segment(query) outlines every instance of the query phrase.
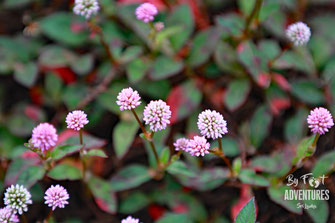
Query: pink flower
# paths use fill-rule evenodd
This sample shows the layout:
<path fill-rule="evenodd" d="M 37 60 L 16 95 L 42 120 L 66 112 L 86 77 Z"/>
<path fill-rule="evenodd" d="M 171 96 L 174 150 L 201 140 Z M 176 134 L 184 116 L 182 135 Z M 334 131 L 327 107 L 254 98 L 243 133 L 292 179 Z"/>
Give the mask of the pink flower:
<path fill-rule="evenodd" d="M 189 153 L 193 156 L 204 156 L 204 155 L 209 153 L 210 144 L 207 142 L 206 138 L 202 136 L 203 137 L 198 136 L 194 136 L 194 137 L 189 143 Z"/>
<path fill-rule="evenodd" d="M 119 94 L 118 94 L 116 103 L 120 106 L 120 109 L 121 111 L 126 110 L 130 110 L 135 108 L 141 104 L 140 97 L 137 91 L 136 90 L 134 91 L 131 87 L 123 89 Z"/>
<path fill-rule="evenodd" d="M 308 126 L 314 134 L 317 133 L 322 134 L 320 135 L 324 134 L 329 131 L 329 130 L 334 124 L 332 116 L 330 112 L 326 109 L 322 107 L 318 107 L 320 108 L 316 108 L 310 112 L 310 114 L 307 119 L 308 125 L 310 126 Z"/>
<path fill-rule="evenodd" d="M 177 151 L 181 150 L 187 152 L 189 151 L 189 141 L 191 140 L 184 138 L 180 138 L 178 139 L 177 139 L 175 143 L 173 145 L 175 146 L 175 150 Z"/>
<path fill-rule="evenodd" d="M 142 20 L 143 22 L 147 23 L 154 20 L 154 16 L 158 14 L 158 10 L 157 10 L 156 6 L 150 3 L 144 3 L 137 7 L 135 13 L 138 20 Z"/>
<path fill-rule="evenodd" d="M 65 205 L 68 204 L 69 194 L 68 194 L 66 189 L 63 187 L 59 185 L 54 186 L 52 185 L 45 193 L 46 196 L 43 198 L 46 200 L 45 203 L 46 204 L 50 207 L 52 207 L 53 212 L 57 207 L 62 208 L 64 208 Z"/>
<path fill-rule="evenodd" d="M 304 23 L 302 22 L 299 22 L 289 25 L 286 31 L 286 34 L 289 39 L 296 45 L 303 45 L 307 43 L 309 41 L 311 34 L 310 28 Z"/>
<path fill-rule="evenodd" d="M 121 223 L 139 223 L 139 219 L 131 218 L 133 217 L 129 216 L 127 218 L 122 220 Z"/>
<path fill-rule="evenodd" d="M 67 117 L 66 118 L 67 128 L 72 129 L 78 131 L 84 127 L 84 125 L 88 124 L 90 122 L 87 120 L 87 116 L 83 111 L 79 110 L 75 110 L 75 111 L 68 113 Z"/>
<path fill-rule="evenodd" d="M 33 129 L 32 133 L 32 137 L 31 142 L 35 148 L 39 148 L 42 152 L 49 150 L 55 146 L 58 139 L 58 134 L 57 136 L 56 130 L 53 125 L 52 125 L 48 123 L 42 123 Z"/>
<path fill-rule="evenodd" d="M 163 22 L 156 22 L 154 25 L 155 30 L 158 32 L 159 32 L 164 29 L 165 26 Z"/>
<path fill-rule="evenodd" d="M 145 124 L 149 124 L 152 131 L 155 132 L 159 130 L 165 129 L 170 122 L 171 115 L 170 106 L 167 105 L 164 101 L 160 100 L 155 100 L 157 101 L 152 101 L 145 107 L 144 112 L 144 118 Z"/>
<path fill-rule="evenodd" d="M 214 111 L 208 110 L 206 110 L 199 114 L 197 124 L 199 129 L 201 133 L 201 135 L 205 136 L 206 138 L 210 138 L 215 139 L 220 138 L 228 132 L 227 126 L 227 122 L 226 122 L 221 114 L 213 110 Z"/>
<path fill-rule="evenodd" d="M 6 207 L 0 209 L 0 222 L 3 223 L 14 223 L 19 222 L 19 219 L 17 215 L 11 212 L 13 211 Z"/>

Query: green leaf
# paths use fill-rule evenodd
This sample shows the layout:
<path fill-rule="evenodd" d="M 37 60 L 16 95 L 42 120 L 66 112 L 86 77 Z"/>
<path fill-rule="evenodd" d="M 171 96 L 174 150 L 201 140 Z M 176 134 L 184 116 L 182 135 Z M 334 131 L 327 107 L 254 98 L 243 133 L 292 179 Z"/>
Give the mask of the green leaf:
<path fill-rule="evenodd" d="M 40 27 L 42 32 L 50 38 L 61 43 L 63 43 L 72 46 L 77 46 L 81 45 L 86 41 L 88 37 L 88 33 L 86 31 L 84 32 L 80 32 L 76 33 L 71 30 L 71 26 L 74 15 L 71 13 L 60 12 L 58 13 L 54 13 L 48 16 L 43 18 L 40 22 Z M 75 18 L 82 21 L 85 19 L 77 17 Z"/>
<path fill-rule="evenodd" d="M 17 63 L 14 67 L 14 79 L 19 83 L 26 87 L 32 87 L 35 83 L 37 79 L 38 73 L 38 69 L 35 63 L 31 62 L 30 62 L 26 64 Z"/>
<path fill-rule="evenodd" d="M 239 59 L 242 63 L 244 66 L 252 76 L 255 81 L 258 82 L 260 74 L 267 73 L 269 72 L 268 67 L 267 58 L 263 51 L 259 49 L 258 48 L 254 43 L 250 41 L 246 41 L 239 44 L 237 49 L 238 53 Z"/>
<path fill-rule="evenodd" d="M 76 84 L 69 85 L 65 90 L 62 96 L 62 98 L 64 102 L 69 110 L 75 109 L 76 107 L 81 101 L 88 93 L 88 90 L 86 86 L 78 83 L 74 83 Z"/>
<path fill-rule="evenodd" d="M 82 145 L 59 145 L 61 146 L 57 146 L 52 150 L 51 154 L 51 158 L 55 160 L 59 160 L 65 157 L 74 153 L 79 152 L 82 147 Z"/>
<path fill-rule="evenodd" d="M 291 143 L 293 144 L 297 144 L 298 141 L 305 136 L 307 132 L 306 123 L 306 117 L 308 116 L 308 112 L 307 109 L 301 108 L 296 112 L 296 114 L 295 115 L 291 117 L 285 122 L 285 126 L 284 131 L 286 140 Z"/>
<path fill-rule="evenodd" d="M 94 196 L 96 202 L 99 207 L 104 211 L 111 214 L 115 214 L 117 209 L 117 204 L 116 195 L 112 188 L 112 185 L 108 182 L 100 178 L 96 177 L 91 177 L 88 182 L 88 185 L 92 192 Z"/>
<path fill-rule="evenodd" d="M 167 104 L 170 106 L 172 114 L 171 121 L 171 123 L 174 123 L 187 117 L 193 112 L 195 108 L 197 108 L 200 103 L 202 98 L 202 94 L 192 81 L 187 81 L 180 85 L 179 85 L 175 87 L 171 90 L 167 100 Z"/>
<path fill-rule="evenodd" d="M 172 174 L 173 175 L 183 175 L 189 177 L 194 177 L 197 175 L 189 169 L 184 162 L 180 161 L 176 160 L 178 161 L 176 161 L 169 165 L 167 169 L 166 169 L 168 173 Z"/>
<path fill-rule="evenodd" d="M 331 172 L 335 170 L 335 151 L 331 151 L 324 154 L 319 158 L 314 167 L 312 173 L 313 171 L 313 176 L 318 177 L 324 175 L 326 175 Z"/>
<path fill-rule="evenodd" d="M 134 192 L 129 195 L 121 201 L 119 209 L 119 212 L 125 214 L 130 214 L 138 211 L 146 207 L 150 203 L 150 199 L 144 193 L 138 192 Z"/>
<path fill-rule="evenodd" d="M 10 185 L 15 184 L 18 178 L 19 174 L 29 167 L 30 166 L 36 165 L 40 162 L 38 157 L 24 159 L 20 157 L 21 158 L 14 159 L 10 164 L 6 172 L 5 181 L 4 179 L 5 185 Z"/>
<path fill-rule="evenodd" d="M 108 158 L 108 157 L 103 150 L 99 149 L 92 149 L 88 151 L 87 150 L 86 156 L 90 157 L 94 156 L 104 158 Z"/>
<path fill-rule="evenodd" d="M 120 121 L 115 127 L 113 131 L 113 139 L 114 149 L 117 157 L 120 159 L 127 153 L 134 139 L 139 128 L 139 124 L 135 121 L 128 122 L 126 121 Z"/>
<path fill-rule="evenodd" d="M 223 33 L 224 37 L 233 36 L 238 36 L 242 34 L 244 27 L 244 21 L 240 14 L 234 13 L 229 13 L 222 16 L 217 16 L 216 19 L 216 24 L 223 29 L 224 32 Z"/>
<path fill-rule="evenodd" d="M 177 33 L 170 37 L 171 46 L 175 51 L 176 52 L 184 45 L 191 35 L 194 29 L 194 22 L 191 10 L 188 5 L 184 4 L 183 4 L 175 8 L 174 8 L 174 9 L 167 19 L 166 26 L 167 27 L 176 26 L 174 25 L 182 26 L 182 27 L 181 31 Z"/>
<path fill-rule="evenodd" d="M 160 162 L 163 164 L 167 164 L 170 156 L 170 149 L 167 147 L 163 149 L 160 154 Z"/>
<path fill-rule="evenodd" d="M 300 80 L 292 81 L 291 84 L 292 88 L 291 90 L 293 95 L 302 101 L 309 104 L 314 105 L 319 105 L 324 103 L 325 99 L 320 87 L 313 81 L 311 81 L 306 79 L 302 79 Z"/>
<path fill-rule="evenodd" d="M 227 43 L 222 41 L 220 41 L 216 47 L 214 57 L 215 62 L 219 69 L 227 73 L 228 74 L 244 74 L 244 72 L 243 67 L 239 64 L 237 54 L 234 48 Z"/>
<path fill-rule="evenodd" d="M 271 200 L 280 205 L 289 211 L 298 214 L 302 214 L 302 209 L 297 207 L 299 202 L 298 200 L 288 200 L 290 199 L 285 200 L 285 192 L 286 190 L 288 194 L 290 190 L 294 190 L 289 187 L 285 185 L 282 186 L 278 187 L 269 187 L 267 190 L 268 195 L 269 195 Z"/>
<path fill-rule="evenodd" d="M 221 33 L 220 29 L 216 28 L 210 28 L 206 30 L 198 33 L 195 37 L 193 43 L 190 54 L 187 60 L 187 62 L 191 67 L 195 67 L 200 65 L 206 62 L 209 58 L 216 48 L 217 44 L 220 39 Z"/>
<path fill-rule="evenodd" d="M 169 223 L 173 222 L 184 223 L 192 223 L 192 222 L 188 217 L 186 214 L 167 213 L 163 216 L 164 217 L 159 218 L 159 220 L 155 222 L 158 223 Z"/>
<path fill-rule="evenodd" d="M 270 182 L 264 177 L 260 175 L 258 175 L 253 171 L 255 170 L 247 169 L 242 169 L 240 172 L 239 176 L 238 176 L 240 180 L 244 183 L 256 186 L 261 186 L 265 187 L 270 186 Z"/>
<path fill-rule="evenodd" d="M 246 100 L 251 88 L 249 81 L 246 79 L 236 79 L 229 83 L 229 86 L 224 101 L 229 110 L 233 111 L 239 108 Z"/>
<path fill-rule="evenodd" d="M 183 65 L 182 61 L 179 61 L 173 58 L 165 56 L 158 56 L 154 62 L 152 72 L 150 73 L 150 77 L 154 80 L 158 80 L 165 79 L 172 76 L 177 74 L 183 69 Z"/>
<path fill-rule="evenodd" d="M 52 168 L 48 174 L 49 177 L 54 179 L 57 180 L 78 180 L 82 178 L 82 175 L 81 170 L 74 166 L 69 164 L 57 164 L 53 169 Z"/>
<path fill-rule="evenodd" d="M 94 65 L 94 59 L 92 55 L 91 54 L 87 54 L 85 55 L 79 56 L 76 60 L 72 61 L 71 66 L 72 70 L 76 73 L 83 76 L 83 75 L 87 75 L 92 69 Z"/>
<path fill-rule="evenodd" d="M 238 5 L 240 9 L 246 17 L 250 15 L 254 7 L 256 0 L 238 0 Z"/>
<path fill-rule="evenodd" d="M 136 83 L 144 78 L 145 75 L 149 67 L 149 61 L 145 61 L 145 60 L 141 58 L 136 58 L 138 59 L 135 59 L 128 64 L 126 66 L 126 71 L 128 79 L 130 82 L 131 83 Z"/>
<path fill-rule="evenodd" d="M 250 140 L 253 146 L 257 147 L 256 148 L 260 147 L 264 139 L 265 139 L 269 132 L 269 128 L 272 120 L 272 116 L 271 115 L 267 110 L 267 109 L 264 105 L 259 107 L 253 115 L 250 125 Z"/>
<path fill-rule="evenodd" d="M 48 72 L 48 73 L 45 74 L 45 83 L 44 88 L 53 101 L 57 103 L 60 101 L 62 87 L 63 85 L 62 80 L 60 77 L 53 73 Z"/>
<path fill-rule="evenodd" d="M 5 5 L 2 5 L 6 8 L 11 8 L 20 7 L 32 2 L 34 0 L 5 0 L 3 4 Z"/>
<path fill-rule="evenodd" d="M 28 188 L 32 187 L 35 183 L 43 178 L 45 173 L 45 170 L 43 166 L 33 165 L 35 166 L 30 166 L 24 169 L 18 176 L 18 178 L 16 182 L 18 184 L 23 185 Z"/>
<path fill-rule="evenodd" d="M 255 197 L 251 198 L 249 202 L 241 209 L 236 218 L 234 222 L 237 223 L 255 223 L 256 221 L 256 214 L 255 201 Z"/>
<path fill-rule="evenodd" d="M 116 192 L 125 190 L 133 188 L 135 188 L 148 181 L 151 179 L 150 173 L 148 168 L 142 165 L 137 164 L 133 164 L 120 170 L 117 174 L 110 179 L 110 182 L 114 191 Z"/>
<path fill-rule="evenodd" d="M 310 207 L 314 206 L 317 208 L 307 208 L 306 211 L 311 217 L 312 218 L 314 223 L 327 223 L 328 218 L 329 214 L 329 209 L 328 202 L 324 200 L 306 200 L 304 201 L 305 205 L 306 205 Z"/>
<path fill-rule="evenodd" d="M 206 191 L 214 189 L 218 187 L 224 183 L 228 178 L 229 171 L 227 169 L 219 167 L 215 167 L 211 168 L 207 168 L 200 171 L 193 171 L 193 177 L 190 177 L 184 174 L 184 175 L 181 174 L 177 175 L 178 178 L 184 186 L 190 187 L 201 191 Z"/>
<path fill-rule="evenodd" d="M 295 159 L 295 160 L 299 160 L 304 158 L 305 157 L 310 155 L 309 148 L 311 147 L 315 137 L 317 136 L 313 135 L 312 136 L 305 138 L 298 144 L 297 149 L 297 153 Z M 294 163 L 295 165 L 295 162 Z"/>
<path fill-rule="evenodd" d="M 39 65 L 50 67 L 61 67 L 71 65 L 69 64 L 74 63 L 77 57 L 73 52 L 65 48 L 61 47 L 57 45 L 48 45 L 42 48 L 41 48 L 38 60 Z"/>
<path fill-rule="evenodd" d="M 125 64 L 126 64 L 132 61 L 140 56 L 143 52 L 143 48 L 140 46 L 131 46 L 127 48 L 126 49 L 122 55 L 119 59 L 120 63 Z"/>

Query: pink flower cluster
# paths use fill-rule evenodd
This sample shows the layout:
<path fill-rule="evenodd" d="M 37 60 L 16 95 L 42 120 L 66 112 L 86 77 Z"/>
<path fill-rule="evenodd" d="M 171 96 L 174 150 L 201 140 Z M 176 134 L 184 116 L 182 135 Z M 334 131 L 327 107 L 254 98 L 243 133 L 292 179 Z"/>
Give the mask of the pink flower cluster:
<path fill-rule="evenodd" d="M 190 148 L 189 147 L 189 141 L 191 140 L 184 138 L 181 138 L 177 139 L 175 143 L 173 145 L 175 146 L 175 150 L 178 151 L 182 150 L 181 151 L 189 152 Z"/>
<path fill-rule="evenodd" d="M 12 213 L 12 210 L 6 207 L 0 209 L 0 223 L 14 223 L 19 222 L 19 219 L 17 215 Z"/>
<path fill-rule="evenodd" d="M 55 146 L 58 139 L 58 134 L 57 136 L 56 130 L 54 126 L 48 123 L 42 123 L 33 129 L 32 133 L 32 137 L 31 142 L 34 147 L 40 149 L 42 153 L 43 152 L 44 152 L 51 149 Z"/>
<path fill-rule="evenodd" d="M 227 122 L 226 122 L 221 114 L 213 110 L 213 111 L 209 110 L 205 110 L 199 114 L 197 124 L 202 136 L 203 134 L 206 138 L 210 138 L 214 139 L 221 138 L 224 134 L 228 133 L 227 124 Z"/>
<path fill-rule="evenodd" d="M 75 110 L 75 111 L 69 113 L 66 118 L 67 128 L 72 129 L 78 131 L 84 127 L 84 125 L 88 124 L 90 122 L 87 120 L 87 116 L 83 111 L 79 110 Z"/>
<path fill-rule="evenodd" d="M 66 189 L 63 187 L 59 185 L 54 186 L 52 185 L 45 193 L 45 198 L 44 196 L 45 201 L 45 205 L 46 204 L 50 207 L 52 207 L 53 212 L 57 207 L 62 208 L 64 208 L 67 203 L 68 205 L 69 194 L 68 194 Z"/>
<path fill-rule="evenodd" d="M 135 13 L 138 20 L 142 20 L 143 22 L 147 23 L 154 20 L 154 16 L 158 14 L 158 10 L 155 5 L 154 5 L 150 3 L 144 3 L 137 7 Z"/>
<path fill-rule="evenodd" d="M 309 41 L 311 34 L 310 28 L 304 23 L 302 22 L 298 22 L 293 24 L 292 24 L 287 28 L 286 33 L 287 37 L 296 45 L 303 45 L 307 43 Z"/>
<path fill-rule="evenodd" d="M 189 153 L 193 156 L 204 156 L 204 155 L 209 153 L 210 145 L 207 141 L 205 137 L 201 136 L 203 137 L 198 136 L 194 136 L 194 138 L 189 141 Z"/>
<path fill-rule="evenodd" d="M 145 124 L 149 124 L 150 125 L 150 129 L 154 132 L 165 129 L 170 122 L 171 114 L 170 107 L 164 101 L 160 100 L 155 100 L 157 101 L 152 101 L 145 107 L 144 112 L 144 118 Z"/>
<path fill-rule="evenodd" d="M 134 91 L 131 87 L 123 89 L 119 94 L 118 94 L 116 103 L 120 106 L 120 109 L 121 111 L 126 110 L 130 110 L 135 108 L 141 104 L 140 97 L 137 91 Z"/>
<path fill-rule="evenodd" d="M 139 219 L 136 219 L 130 216 L 126 217 L 128 218 L 122 220 L 121 223 L 139 223 Z"/>
<path fill-rule="evenodd" d="M 329 131 L 329 130 L 334 124 L 332 116 L 330 112 L 326 109 L 322 107 L 318 107 L 320 108 L 316 108 L 310 112 L 310 115 L 308 116 L 307 121 L 309 126 L 308 126 L 314 134 L 319 133 L 320 135 L 324 134 Z"/>

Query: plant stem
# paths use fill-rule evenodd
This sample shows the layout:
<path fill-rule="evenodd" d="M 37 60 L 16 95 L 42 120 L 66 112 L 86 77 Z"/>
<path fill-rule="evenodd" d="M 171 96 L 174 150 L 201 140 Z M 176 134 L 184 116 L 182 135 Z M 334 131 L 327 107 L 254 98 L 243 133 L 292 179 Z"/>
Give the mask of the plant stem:
<path fill-rule="evenodd" d="M 45 223 L 49 222 L 49 221 L 51 217 L 53 212 L 51 208 L 44 222 L 47 222 Z"/>
<path fill-rule="evenodd" d="M 223 150 L 221 138 L 218 138 L 219 150 L 222 151 L 223 154 Z"/>
<path fill-rule="evenodd" d="M 84 182 L 86 178 L 86 171 L 87 167 L 86 163 L 86 159 L 84 151 L 85 147 L 84 149 L 83 138 L 83 136 L 82 129 L 79 130 L 80 143 L 82 146 L 82 148 L 80 150 L 80 155 L 82 163 L 83 171 L 83 178 Z"/>
<path fill-rule="evenodd" d="M 155 157 L 156 163 L 157 161 L 157 166 L 160 167 L 160 163 L 156 148 L 153 142 L 152 138 L 153 134 L 151 136 L 149 132 L 147 132 L 144 126 L 140 120 L 137 114 L 134 109 L 131 109 L 132 112 L 135 117 L 135 118 L 140 126 L 141 129 L 144 134 L 146 140 L 150 141 L 149 142 Z"/>
<path fill-rule="evenodd" d="M 229 160 L 224 154 L 222 150 L 210 150 L 208 151 L 218 156 L 222 159 L 223 159 L 223 160 L 228 167 L 230 171 L 231 176 L 234 176 L 234 173 L 231 165 Z"/>
<path fill-rule="evenodd" d="M 132 112 L 135 117 L 135 118 L 140 126 L 141 129 L 144 134 L 147 135 L 147 131 L 146 131 L 144 126 L 143 125 L 134 109 L 131 109 Z"/>
<path fill-rule="evenodd" d="M 244 32 L 244 37 L 248 38 L 247 37 L 249 36 L 250 26 L 254 17 L 258 18 L 258 15 L 262 5 L 262 1 L 264 0 L 256 0 L 254 7 L 251 13 L 248 18 L 247 18 L 245 27 Z"/>

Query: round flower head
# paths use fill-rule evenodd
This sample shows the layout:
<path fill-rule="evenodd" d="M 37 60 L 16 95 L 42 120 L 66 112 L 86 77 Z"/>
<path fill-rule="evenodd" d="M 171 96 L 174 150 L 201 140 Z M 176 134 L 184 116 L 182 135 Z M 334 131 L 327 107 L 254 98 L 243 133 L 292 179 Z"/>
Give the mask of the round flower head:
<path fill-rule="evenodd" d="M 164 29 L 165 26 L 163 22 L 156 22 L 154 25 L 155 30 L 158 32 L 159 32 Z"/>
<path fill-rule="evenodd" d="M 141 104 L 140 97 L 137 91 L 136 90 L 134 91 L 131 87 L 123 89 L 119 94 L 118 94 L 116 103 L 120 106 L 120 109 L 121 111 L 126 110 L 130 110 L 135 108 Z"/>
<path fill-rule="evenodd" d="M 137 7 L 135 13 L 138 20 L 142 20 L 143 22 L 147 23 L 154 20 L 154 16 L 158 14 L 158 10 L 157 10 L 156 6 L 150 3 L 144 3 Z"/>
<path fill-rule="evenodd" d="M 45 192 L 45 196 L 44 199 L 46 200 L 45 203 L 46 204 L 50 207 L 52 207 L 53 212 L 57 207 L 62 208 L 64 208 L 67 203 L 68 205 L 69 194 L 68 194 L 66 189 L 63 187 L 59 185 L 53 186 L 53 185 Z"/>
<path fill-rule="evenodd" d="M 226 122 L 221 114 L 215 111 L 207 110 L 206 110 L 199 114 L 197 124 L 199 129 L 201 133 L 201 135 L 205 136 L 206 138 L 210 138 L 214 139 L 221 138 L 224 134 L 228 133 L 227 124 L 227 122 Z"/>
<path fill-rule="evenodd" d="M 204 156 L 204 155 L 209 153 L 210 144 L 207 142 L 206 138 L 202 136 L 203 137 L 198 136 L 194 136 L 194 138 L 189 141 L 189 153 L 193 156 Z"/>
<path fill-rule="evenodd" d="M 326 109 L 322 107 L 318 107 L 320 108 L 315 108 L 315 109 L 311 111 L 307 119 L 308 125 L 310 126 L 308 126 L 314 134 L 317 133 L 322 134 L 320 135 L 324 134 L 329 131 L 329 130 L 334 124 L 332 116 L 330 112 Z"/>
<path fill-rule="evenodd" d="M 304 23 L 302 22 L 299 22 L 289 25 L 286 31 L 286 34 L 290 41 L 291 41 L 295 44 L 293 45 L 303 45 L 307 43 L 309 41 L 311 34 L 310 28 Z"/>
<path fill-rule="evenodd" d="M 131 218 L 133 217 L 129 216 L 125 219 L 121 220 L 121 223 L 139 223 L 139 219 Z"/>
<path fill-rule="evenodd" d="M 164 101 L 160 100 L 155 100 L 157 101 L 152 101 L 145 107 L 144 112 L 144 118 L 145 124 L 149 124 L 150 125 L 150 129 L 154 132 L 167 128 L 167 124 L 170 124 L 171 113 L 170 108 Z"/>
<path fill-rule="evenodd" d="M 14 223 L 19 222 L 19 219 L 17 215 L 12 213 L 12 210 L 8 209 L 10 208 L 5 207 L 0 209 L 0 223 Z"/>
<path fill-rule="evenodd" d="M 42 123 L 40 124 L 32 130 L 32 136 L 31 143 L 32 143 L 34 147 L 38 148 L 43 152 L 47 150 L 49 150 L 55 146 L 58 139 L 58 134 L 57 136 L 56 130 L 53 125 L 52 125 L 48 123 Z"/>
<path fill-rule="evenodd" d="M 87 19 L 89 19 L 92 15 L 96 15 L 99 10 L 99 5 L 97 0 L 75 0 L 73 11 L 74 13 L 78 15 L 83 16 Z"/>
<path fill-rule="evenodd" d="M 32 204 L 31 195 L 27 189 L 21 185 L 11 185 L 10 187 L 6 189 L 6 191 L 4 195 L 4 203 L 8 209 L 10 209 L 15 214 L 17 213 L 21 215 L 22 213 L 27 211 L 28 209 L 28 204 Z"/>
<path fill-rule="evenodd" d="M 88 124 L 90 122 L 87 120 L 87 116 L 83 111 L 79 110 L 75 110 L 75 111 L 69 113 L 66 118 L 67 128 L 79 131 L 81 129 L 85 126 L 84 125 Z"/>
<path fill-rule="evenodd" d="M 178 139 L 177 139 L 175 143 L 173 145 L 175 146 L 175 150 L 177 151 L 181 150 L 187 152 L 189 151 L 189 141 L 191 140 L 184 138 L 180 138 Z"/>

